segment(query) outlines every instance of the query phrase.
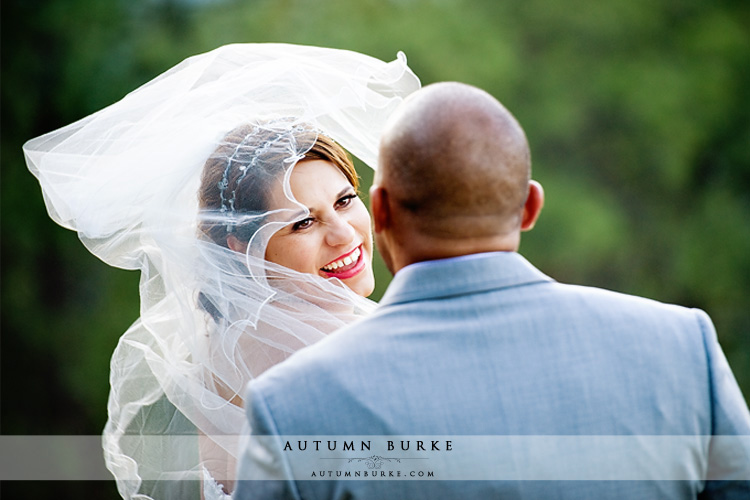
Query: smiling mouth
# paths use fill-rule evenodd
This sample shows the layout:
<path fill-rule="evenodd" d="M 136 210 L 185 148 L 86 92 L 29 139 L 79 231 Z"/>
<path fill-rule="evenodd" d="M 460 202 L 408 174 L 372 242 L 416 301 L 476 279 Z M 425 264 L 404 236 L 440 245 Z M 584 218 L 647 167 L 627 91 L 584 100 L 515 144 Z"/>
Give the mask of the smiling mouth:
<path fill-rule="evenodd" d="M 346 279 L 354 276 L 358 274 L 364 269 L 365 265 L 364 253 L 361 244 L 348 254 L 328 264 L 320 269 L 326 276 L 342 279 Z"/>

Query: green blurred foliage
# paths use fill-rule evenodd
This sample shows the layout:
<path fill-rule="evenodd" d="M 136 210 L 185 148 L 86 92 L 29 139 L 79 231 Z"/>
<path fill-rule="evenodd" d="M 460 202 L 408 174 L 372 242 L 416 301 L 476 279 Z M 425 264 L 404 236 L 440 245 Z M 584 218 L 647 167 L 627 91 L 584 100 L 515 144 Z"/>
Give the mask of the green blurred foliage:
<path fill-rule="evenodd" d="M 2 197 L 2 403 L 0 429 L 3 433 L 99 433 L 105 422 L 109 359 L 119 336 L 138 315 L 137 273 L 111 269 L 87 253 L 74 234 L 54 225 L 46 215 L 38 184 L 26 169 L 21 150 L 23 141 L 64 125 L 108 105 L 190 55 L 237 42 L 287 42 L 350 49 L 391 61 L 401 49 L 424 84 L 456 79 L 482 87 L 500 99 L 522 122 L 533 148 L 534 176 L 544 184 L 548 203 L 535 230 L 524 236 L 521 253 L 559 281 L 593 285 L 705 309 L 713 318 L 725 350 L 746 396 L 750 391 L 750 313 L 747 308 L 750 273 L 750 4 L 739 0 L 628 0 L 551 2 L 540 0 L 255 0 L 240 1 L 202 0 L 7 0 L 2 3 Z M 376 299 L 391 279 L 378 261 Z"/>

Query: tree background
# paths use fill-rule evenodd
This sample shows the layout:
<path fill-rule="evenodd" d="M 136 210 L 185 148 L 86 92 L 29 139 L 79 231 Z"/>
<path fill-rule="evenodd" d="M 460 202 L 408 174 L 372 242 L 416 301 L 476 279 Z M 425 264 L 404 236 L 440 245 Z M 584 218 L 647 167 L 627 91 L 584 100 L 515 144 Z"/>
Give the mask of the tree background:
<path fill-rule="evenodd" d="M 746 396 L 750 393 L 750 89 L 750 3 L 742 0 L 571 0 L 562 2 L 501 0 L 3 0 L 1 10 L 1 258 L 2 327 L 0 341 L 0 433 L 5 434 L 99 434 L 106 420 L 109 358 L 119 337 L 138 316 L 138 274 L 108 267 L 86 251 L 75 234 L 57 226 L 47 217 L 38 184 L 26 168 L 21 148 L 24 141 L 67 124 L 108 105 L 189 56 L 236 42 L 284 42 L 352 49 L 389 61 L 402 49 L 423 84 L 453 79 L 482 87 L 506 104 L 524 126 L 531 144 L 535 177 L 546 187 L 547 205 L 535 230 L 524 236 L 521 252 L 545 272 L 562 282 L 592 285 L 704 309 L 711 315 L 730 363 Z M 20 492 L 13 498 L 118 498 L 113 482 L 3 483 L 3 493 Z M 382 265 L 378 265 L 376 300 L 390 280 Z"/>

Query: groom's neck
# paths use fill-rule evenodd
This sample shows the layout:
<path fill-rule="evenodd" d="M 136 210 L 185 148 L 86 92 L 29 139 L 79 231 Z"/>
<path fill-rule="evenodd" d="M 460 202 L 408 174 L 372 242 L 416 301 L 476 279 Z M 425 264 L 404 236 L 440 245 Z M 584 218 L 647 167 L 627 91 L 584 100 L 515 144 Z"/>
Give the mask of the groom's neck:
<path fill-rule="evenodd" d="M 504 251 L 513 252 L 518 250 L 520 242 L 520 231 L 508 234 L 485 237 L 478 237 L 448 238 L 415 233 L 394 240 L 390 250 L 391 270 L 394 274 L 399 270 L 413 263 L 443 259 L 479 253 Z"/>

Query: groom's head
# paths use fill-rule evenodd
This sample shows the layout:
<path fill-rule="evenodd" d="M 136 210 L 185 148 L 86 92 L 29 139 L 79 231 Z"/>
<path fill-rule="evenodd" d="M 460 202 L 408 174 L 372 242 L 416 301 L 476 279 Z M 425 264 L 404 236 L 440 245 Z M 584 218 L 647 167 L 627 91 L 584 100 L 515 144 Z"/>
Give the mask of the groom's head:
<path fill-rule="evenodd" d="M 460 83 L 441 83 L 425 87 L 408 98 L 390 120 L 381 139 L 379 165 L 371 195 L 372 210 L 378 246 L 390 270 L 394 272 L 413 262 L 488 251 L 514 251 L 518 248 L 521 231 L 532 228 L 543 202 L 542 188 L 530 179 L 530 153 L 524 132 L 513 116 L 493 97 L 480 89 Z"/>

